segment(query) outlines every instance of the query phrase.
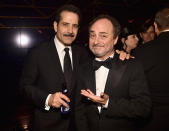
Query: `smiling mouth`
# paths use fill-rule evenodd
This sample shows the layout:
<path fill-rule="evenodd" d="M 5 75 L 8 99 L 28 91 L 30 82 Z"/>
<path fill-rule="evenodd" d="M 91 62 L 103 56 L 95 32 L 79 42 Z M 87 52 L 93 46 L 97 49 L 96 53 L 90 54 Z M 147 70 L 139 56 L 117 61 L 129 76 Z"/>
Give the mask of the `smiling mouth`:
<path fill-rule="evenodd" d="M 93 46 L 93 48 L 102 48 L 104 46 Z"/>
<path fill-rule="evenodd" d="M 102 50 L 103 47 L 99 46 L 95 47 L 97 46 L 93 47 L 93 50 L 97 51 Z"/>

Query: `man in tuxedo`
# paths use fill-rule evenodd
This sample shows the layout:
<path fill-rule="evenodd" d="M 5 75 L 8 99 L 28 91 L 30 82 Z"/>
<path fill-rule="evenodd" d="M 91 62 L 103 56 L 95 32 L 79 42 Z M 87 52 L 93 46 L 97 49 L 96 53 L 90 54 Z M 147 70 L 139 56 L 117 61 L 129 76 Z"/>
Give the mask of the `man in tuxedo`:
<path fill-rule="evenodd" d="M 152 115 L 146 126 L 143 129 L 143 131 L 169 131 L 169 52 L 168 54 L 169 48 L 169 8 L 164 8 L 156 13 L 155 18 L 154 24 L 155 26 L 155 31 L 158 37 L 144 46 L 139 48 L 135 50 L 134 54 L 135 58 L 140 60 L 143 65 L 144 70 L 147 78 L 149 88 L 150 88 L 151 95 L 153 107 L 152 111 Z"/>
<path fill-rule="evenodd" d="M 117 55 L 114 50 L 114 46 L 117 42 L 120 31 L 120 25 L 116 19 L 108 15 L 100 15 L 93 20 L 90 24 L 89 29 L 89 47 L 95 56 L 95 59 L 90 61 L 82 66 L 82 68 L 78 70 L 79 75 L 77 75 L 78 80 L 76 86 L 77 86 L 76 101 L 75 117 L 76 121 L 76 127 L 78 131 L 129 131 L 133 131 L 137 130 L 137 122 L 143 119 L 149 115 L 151 108 L 151 102 L 147 85 L 142 67 L 135 59 L 131 59 L 123 61 L 119 60 Z"/>
<path fill-rule="evenodd" d="M 24 64 L 23 72 L 21 78 L 21 89 L 26 96 L 31 99 L 35 106 L 33 122 L 33 130 L 38 131 L 67 131 L 71 129 L 72 124 L 70 124 L 72 113 L 73 108 L 70 107 L 70 112 L 66 114 L 61 114 L 60 106 L 68 107 L 73 106 L 71 99 L 73 91 L 74 73 L 76 72 L 77 68 L 82 62 L 86 60 L 87 56 L 87 52 L 79 46 L 73 44 L 74 41 L 77 35 L 81 16 L 78 8 L 72 5 L 65 5 L 58 9 L 55 20 L 53 24 L 56 34 L 54 38 L 53 38 L 47 43 L 42 44 L 35 48 L 30 51 Z M 63 63 L 68 60 L 69 65 L 69 72 L 70 76 L 66 74 L 65 68 L 68 64 Z M 65 88 L 65 84 L 68 91 L 68 95 L 62 94 L 62 89 Z M 66 53 L 64 48 L 67 48 L 68 54 L 67 52 L 68 59 L 65 60 Z M 66 104 L 70 101 L 70 105 Z M 69 78 L 66 77 L 69 76 Z"/>

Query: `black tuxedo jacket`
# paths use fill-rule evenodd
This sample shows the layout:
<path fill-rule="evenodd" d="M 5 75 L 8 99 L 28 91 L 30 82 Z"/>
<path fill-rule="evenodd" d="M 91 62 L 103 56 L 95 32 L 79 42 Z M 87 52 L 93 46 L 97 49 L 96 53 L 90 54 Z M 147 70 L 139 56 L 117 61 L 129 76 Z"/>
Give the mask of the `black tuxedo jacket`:
<path fill-rule="evenodd" d="M 136 130 L 136 121 L 142 118 L 147 117 L 150 112 L 151 106 L 151 101 L 149 97 L 149 93 L 143 70 L 140 64 L 133 59 L 127 61 L 123 61 L 119 60 L 119 57 L 115 54 L 112 64 L 113 66 L 109 71 L 109 72 L 104 92 L 109 95 L 109 103 L 107 109 L 102 109 L 100 115 L 96 104 L 91 101 L 80 95 L 80 89 L 89 89 L 96 93 L 95 75 L 95 71 L 93 69 L 92 65 L 92 61 L 84 65 L 80 71 L 79 70 L 79 75 L 77 84 L 76 105 L 76 112 L 75 114 L 77 130 L 82 131 L 89 131 L 87 130 L 94 131 L 131 131 Z"/>
<path fill-rule="evenodd" d="M 134 51 L 135 58 L 141 61 L 142 64 L 148 81 L 149 89 L 150 87 L 151 96 L 153 104 L 153 114 L 150 124 L 148 124 L 149 128 L 147 128 L 147 130 L 160 131 L 167 131 L 169 130 L 169 126 L 168 122 L 169 120 L 169 31 L 167 32 L 163 32 L 154 40 L 138 48 Z"/>
<path fill-rule="evenodd" d="M 65 83 L 64 75 L 61 66 L 58 54 L 54 43 L 54 39 L 53 38 L 50 42 L 42 44 L 39 46 L 31 50 L 27 57 L 27 59 L 25 60 L 23 72 L 21 78 L 21 88 L 23 92 L 24 93 L 32 100 L 35 106 L 33 127 L 35 131 L 68 131 L 69 122 L 70 116 L 65 116 L 61 115 L 60 110 L 60 109 L 53 108 L 51 107 L 49 111 L 45 111 L 45 102 L 48 95 L 57 92 L 61 92 L 62 90 L 63 83 Z M 87 59 L 87 53 L 84 49 L 79 46 L 73 44 L 72 49 L 73 69 L 73 73 L 77 71 L 78 66 Z M 70 91 L 69 89 L 69 96 L 71 99 L 73 90 L 73 85 Z M 71 100 L 71 105 L 73 105 L 72 101 Z M 70 109 L 73 110 L 73 108 Z"/>

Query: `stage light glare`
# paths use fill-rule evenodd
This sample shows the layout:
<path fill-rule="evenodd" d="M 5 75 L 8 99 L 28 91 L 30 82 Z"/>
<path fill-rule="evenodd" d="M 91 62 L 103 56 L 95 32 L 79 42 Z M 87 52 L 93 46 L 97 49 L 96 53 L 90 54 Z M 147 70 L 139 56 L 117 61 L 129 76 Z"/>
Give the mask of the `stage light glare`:
<path fill-rule="evenodd" d="M 28 35 L 24 34 L 19 34 L 16 38 L 16 39 L 18 46 L 23 47 L 23 48 L 28 47 L 30 43 L 30 39 Z"/>

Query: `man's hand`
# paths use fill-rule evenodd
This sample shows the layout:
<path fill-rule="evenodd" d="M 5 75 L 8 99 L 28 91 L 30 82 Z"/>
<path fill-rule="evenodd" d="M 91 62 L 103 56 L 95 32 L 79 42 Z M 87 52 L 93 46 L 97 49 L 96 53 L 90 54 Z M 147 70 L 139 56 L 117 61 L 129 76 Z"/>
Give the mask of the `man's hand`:
<path fill-rule="evenodd" d="M 125 53 L 127 52 L 116 50 L 116 53 L 119 54 L 119 59 L 123 61 L 126 59 L 135 58 L 134 56 L 130 56 L 132 55 Z"/>
<path fill-rule="evenodd" d="M 110 97 L 106 94 L 102 92 L 100 95 L 101 96 L 98 96 L 94 95 L 94 93 L 88 89 L 86 90 L 81 90 L 81 94 L 84 96 L 85 96 L 90 100 L 96 103 L 105 105 L 107 101 L 109 98 Z"/>
<path fill-rule="evenodd" d="M 65 95 L 60 92 L 56 92 L 56 93 L 51 95 L 49 99 L 49 103 L 48 101 L 49 106 L 55 107 L 56 108 L 60 108 L 61 104 L 62 105 L 68 108 L 70 106 L 65 102 L 70 102 L 70 99 Z"/>

